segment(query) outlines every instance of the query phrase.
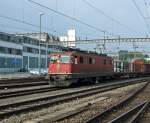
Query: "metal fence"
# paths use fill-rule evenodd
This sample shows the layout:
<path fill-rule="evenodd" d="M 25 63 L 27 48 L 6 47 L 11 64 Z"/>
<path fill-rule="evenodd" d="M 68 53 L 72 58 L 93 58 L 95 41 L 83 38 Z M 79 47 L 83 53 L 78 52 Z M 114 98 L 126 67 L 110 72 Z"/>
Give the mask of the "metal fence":
<path fill-rule="evenodd" d="M 14 73 L 25 72 L 33 73 L 38 74 L 39 69 L 38 68 L 38 59 L 37 57 L 33 57 L 23 58 L 23 60 L 20 58 L 14 58 L 4 57 L 0 57 L 0 74 Z M 47 68 L 48 70 L 47 66 L 49 65 L 46 65 L 46 60 L 43 58 L 41 58 L 41 73 L 47 73 Z"/>

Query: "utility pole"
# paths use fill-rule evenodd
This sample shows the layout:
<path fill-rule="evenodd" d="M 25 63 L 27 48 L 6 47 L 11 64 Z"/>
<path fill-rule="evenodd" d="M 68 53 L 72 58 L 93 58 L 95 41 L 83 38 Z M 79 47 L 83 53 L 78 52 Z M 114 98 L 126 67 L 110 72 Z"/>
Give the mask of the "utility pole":
<path fill-rule="evenodd" d="M 46 42 L 46 71 L 48 67 L 48 42 Z"/>
<path fill-rule="evenodd" d="M 104 52 L 102 53 L 106 53 L 106 32 L 104 30 L 104 37 L 103 48 Z"/>
<path fill-rule="evenodd" d="M 134 55 L 134 60 L 136 57 L 136 49 L 137 47 L 135 42 L 133 42 Z"/>
<path fill-rule="evenodd" d="M 41 19 L 43 14 L 44 16 L 44 13 L 40 13 L 40 33 L 39 46 L 39 63 L 38 61 L 39 65 L 38 63 L 39 71 L 39 76 L 41 73 Z"/>

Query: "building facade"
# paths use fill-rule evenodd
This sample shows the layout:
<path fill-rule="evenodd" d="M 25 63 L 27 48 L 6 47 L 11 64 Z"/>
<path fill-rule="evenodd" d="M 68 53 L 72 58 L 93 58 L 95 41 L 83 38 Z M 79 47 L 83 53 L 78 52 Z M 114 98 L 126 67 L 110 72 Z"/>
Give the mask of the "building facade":
<path fill-rule="evenodd" d="M 21 44 L 19 44 L 19 40 L 14 36 L 9 34 L 4 33 L 0 33 L 0 72 L 4 72 L 3 73 L 10 71 L 8 72 L 13 72 L 19 70 L 21 67 L 22 69 L 22 50 L 23 48 Z"/>
<path fill-rule="evenodd" d="M 0 32 L 0 73 L 8 73 L 20 71 L 21 69 L 32 70 L 38 70 L 39 56 L 39 40 L 35 38 L 28 37 L 25 35 L 17 35 Z M 63 49 L 63 47 L 58 45 L 50 45 L 50 44 L 43 41 L 43 42 L 40 43 L 41 55 L 41 69 L 46 70 L 47 70 L 48 62 L 48 57 L 49 53 L 54 52 L 61 52 Z"/>

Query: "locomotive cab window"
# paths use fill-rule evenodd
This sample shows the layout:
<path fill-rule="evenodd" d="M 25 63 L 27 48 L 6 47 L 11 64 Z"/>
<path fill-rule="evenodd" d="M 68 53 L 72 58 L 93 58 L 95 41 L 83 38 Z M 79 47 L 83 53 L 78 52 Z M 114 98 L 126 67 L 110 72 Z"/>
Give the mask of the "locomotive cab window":
<path fill-rule="evenodd" d="M 56 63 L 58 59 L 58 57 L 56 56 L 51 56 L 50 59 L 50 63 Z"/>

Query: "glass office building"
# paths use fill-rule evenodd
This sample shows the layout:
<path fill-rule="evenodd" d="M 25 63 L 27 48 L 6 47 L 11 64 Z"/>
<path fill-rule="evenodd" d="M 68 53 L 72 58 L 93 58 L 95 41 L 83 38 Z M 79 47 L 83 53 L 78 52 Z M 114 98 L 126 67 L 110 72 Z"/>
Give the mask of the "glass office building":
<path fill-rule="evenodd" d="M 0 73 L 7 73 L 20 71 L 23 67 L 24 68 L 28 70 L 33 70 L 33 69 L 37 70 L 38 69 L 39 55 L 39 41 L 40 40 L 25 36 L 17 36 L 13 34 L 9 34 L 1 32 L 0 33 Z M 48 61 L 48 54 L 52 52 L 60 52 L 62 51 L 64 47 L 63 46 L 55 45 L 47 45 L 47 47 L 45 43 L 42 43 L 41 46 L 41 69 L 47 69 Z"/>

